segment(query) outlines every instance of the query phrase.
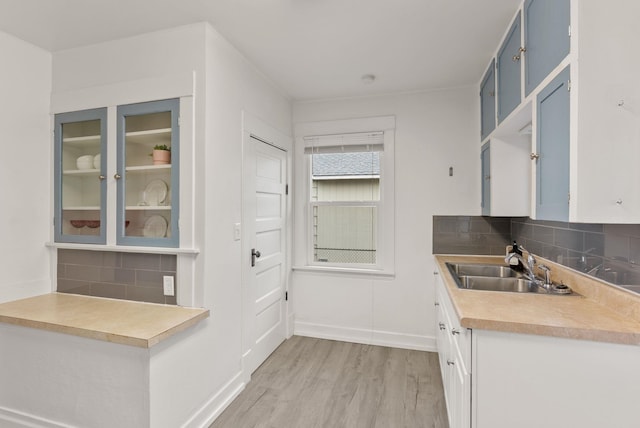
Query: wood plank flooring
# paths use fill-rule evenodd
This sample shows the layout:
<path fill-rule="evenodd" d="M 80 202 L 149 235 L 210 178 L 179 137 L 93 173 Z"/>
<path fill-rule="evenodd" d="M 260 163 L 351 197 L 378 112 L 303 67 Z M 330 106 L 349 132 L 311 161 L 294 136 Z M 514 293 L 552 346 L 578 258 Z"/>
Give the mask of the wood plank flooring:
<path fill-rule="evenodd" d="M 437 354 L 433 353 L 293 336 L 282 344 L 254 373 L 248 386 L 209 428 L 335 428 L 411 428 L 415 427 L 448 428 L 445 404 Z"/>

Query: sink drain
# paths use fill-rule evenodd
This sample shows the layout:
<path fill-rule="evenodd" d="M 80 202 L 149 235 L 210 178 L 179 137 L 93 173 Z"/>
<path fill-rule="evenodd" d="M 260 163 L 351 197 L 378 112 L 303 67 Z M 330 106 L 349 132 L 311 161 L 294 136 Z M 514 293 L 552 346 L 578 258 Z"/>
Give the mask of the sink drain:
<path fill-rule="evenodd" d="M 558 284 L 560 285 L 553 285 L 550 291 L 554 294 L 570 294 L 573 292 L 572 291 L 567 285 L 563 284 Z"/>

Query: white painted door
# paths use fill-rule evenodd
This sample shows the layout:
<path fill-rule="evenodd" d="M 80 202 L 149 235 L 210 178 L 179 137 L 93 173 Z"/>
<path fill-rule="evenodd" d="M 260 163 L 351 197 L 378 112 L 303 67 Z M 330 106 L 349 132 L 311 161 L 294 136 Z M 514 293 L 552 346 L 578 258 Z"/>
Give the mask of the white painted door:
<path fill-rule="evenodd" d="M 245 309 L 247 313 L 245 333 L 249 336 L 251 349 L 247 367 L 252 373 L 285 339 L 284 303 L 286 272 L 286 199 L 287 153 L 282 150 L 251 137 L 245 152 L 244 221 L 246 235 L 250 244 L 247 255 L 250 268 L 246 277 Z"/>

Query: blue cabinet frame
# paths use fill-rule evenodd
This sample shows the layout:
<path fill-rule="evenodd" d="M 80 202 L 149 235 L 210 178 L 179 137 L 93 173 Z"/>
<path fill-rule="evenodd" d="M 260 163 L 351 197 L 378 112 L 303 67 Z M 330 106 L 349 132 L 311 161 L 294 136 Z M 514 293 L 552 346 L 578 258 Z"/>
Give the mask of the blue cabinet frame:
<path fill-rule="evenodd" d="M 542 220 L 569 221 L 569 203 L 570 179 L 569 175 L 570 159 L 570 70 L 568 66 L 538 94 L 536 102 L 537 114 L 537 130 L 536 143 L 538 158 L 536 162 L 536 218 Z"/>
<path fill-rule="evenodd" d="M 117 164 L 117 172 L 121 177 L 117 183 L 117 210 L 116 241 L 118 245 L 169 247 L 179 247 L 179 156 L 179 98 L 119 106 L 117 110 L 117 147 L 118 151 Z M 129 118 L 136 116 L 170 112 L 171 116 L 171 176 L 169 188 L 171 199 L 170 217 L 167 230 L 170 231 L 170 236 L 160 237 L 136 236 L 126 236 L 126 215 L 127 211 L 126 198 L 127 165 L 126 158 L 126 125 Z"/>
<path fill-rule="evenodd" d="M 107 224 L 106 211 L 106 180 L 104 179 L 107 162 L 106 136 L 107 132 L 107 108 L 102 108 L 88 110 L 56 114 L 54 120 L 54 242 L 62 242 L 92 244 L 105 244 Z M 100 120 L 99 130 L 100 162 L 100 171 L 91 174 L 83 179 L 90 180 L 99 180 L 100 201 L 99 212 L 99 234 L 93 235 L 70 234 L 64 232 L 66 219 L 63 213 L 64 209 L 63 202 L 65 191 L 63 181 L 63 154 L 64 143 L 63 127 L 68 124 L 92 121 Z"/>
<path fill-rule="evenodd" d="M 570 19 L 570 0 L 526 0 L 524 4 L 524 28 L 526 52 L 525 73 L 525 95 L 529 95 L 570 52 L 570 37 L 569 33 Z"/>
<path fill-rule="evenodd" d="M 521 102 L 521 74 L 522 54 L 521 50 L 522 46 L 521 41 L 521 15 L 518 13 L 497 55 L 496 67 L 497 71 L 497 105 L 498 103 L 497 112 L 498 122 L 502 122 Z"/>
<path fill-rule="evenodd" d="M 481 212 L 483 216 L 491 216 L 491 187 L 490 182 L 491 178 L 490 157 L 490 142 L 486 142 L 481 149 Z"/>
<path fill-rule="evenodd" d="M 496 110 L 495 99 L 495 60 L 492 60 L 490 65 L 483 78 L 481 84 L 480 96 L 481 100 L 481 140 L 483 140 L 495 129 L 496 123 L 495 114 Z"/>

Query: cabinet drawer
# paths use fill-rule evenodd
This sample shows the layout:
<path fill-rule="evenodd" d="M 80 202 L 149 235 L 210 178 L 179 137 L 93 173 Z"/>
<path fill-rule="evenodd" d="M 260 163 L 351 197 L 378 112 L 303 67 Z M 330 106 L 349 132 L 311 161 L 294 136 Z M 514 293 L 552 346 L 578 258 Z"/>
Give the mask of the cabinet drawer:
<path fill-rule="evenodd" d="M 453 305 L 443 284 L 439 280 L 437 283 L 436 299 L 439 304 L 436 318 L 438 323 L 437 326 L 437 333 L 438 349 L 448 348 L 450 351 L 448 357 L 453 360 L 458 356 L 463 367 L 461 369 L 468 373 L 470 369 L 471 353 L 471 331 L 461 326 Z"/>

